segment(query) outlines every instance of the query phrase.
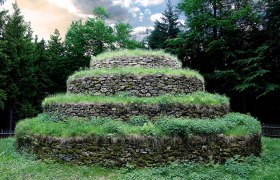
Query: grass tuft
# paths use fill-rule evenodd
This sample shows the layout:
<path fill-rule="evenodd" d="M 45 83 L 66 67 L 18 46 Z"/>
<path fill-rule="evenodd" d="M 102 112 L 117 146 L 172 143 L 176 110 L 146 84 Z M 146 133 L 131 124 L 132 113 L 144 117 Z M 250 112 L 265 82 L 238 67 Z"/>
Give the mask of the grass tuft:
<path fill-rule="evenodd" d="M 123 68 L 121 67 L 118 67 L 114 68 L 101 68 L 89 70 L 85 70 L 76 72 L 67 79 L 71 80 L 79 78 L 90 77 L 97 75 L 106 75 L 125 74 L 131 74 L 142 75 L 161 74 L 177 76 L 195 77 L 199 79 L 204 82 L 204 80 L 203 76 L 198 73 L 197 71 L 186 69 L 179 69 L 161 68 L 157 68 L 153 69 L 153 68 L 133 67 L 127 67 Z"/>
<path fill-rule="evenodd" d="M 158 50 L 154 51 L 152 50 L 134 49 L 135 50 L 121 49 L 123 50 L 113 51 L 108 51 L 100 54 L 94 57 L 92 57 L 92 59 L 91 63 L 95 62 L 93 61 L 98 61 L 100 60 L 113 58 L 122 57 L 132 57 L 149 56 L 155 56 L 159 57 L 163 56 L 169 58 L 174 61 L 181 65 L 181 63 L 176 56 L 170 54 L 165 52 L 162 50 Z"/>
<path fill-rule="evenodd" d="M 55 121 L 51 119 L 54 117 L 44 114 L 42 114 L 35 118 L 24 120 L 19 122 L 16 127 L 16 137 L 22 137 L 36 135 L 42 135 L 58 137 L 94 136 L 92 135 L 108 136 L 112 135 L 125 136 L 141 135 L 164 136 L 171 136 L 178 135 L 183 137 L 187 137 L 191 134 L 196 135 L 227 134 L 225 135 L 241 136 L 257 134 L 261 131 L 260 123 L 252 117 L 236 113 L 231 113 L 221 118 L 209 119 L 204 120 L 198 119 L 189 119 L 166 117 L 162 117 L 153 123 L 144 117 L 133 117 L 130 121 L 126 122 L 109 118 L 69 118 L 64 121 Z"/>
<path fill-rule="evenodd" d="M 212 94 L 205 92 L 194 92 L 194 93 L 183 95 L 176 95 L 178 96 L 170 95 L 164 95 L 153 97 L 146 97 L 124 96 L 119 95 L 111 96 L 92 96 L 88 95 L 70 94 L 71 93 L 63 94 L 59 94 L 48 97 L 45 98 L 42 104 L 44 106 L 48 104 L 75 103 L 120 103 L 127 104 L 131 103 L 142 104 L 166 104 L 177 103 L 181 104 L 214 105 L 229 105 L 229 99 L 225 96 L 220 95 L 216 94 Z"/>

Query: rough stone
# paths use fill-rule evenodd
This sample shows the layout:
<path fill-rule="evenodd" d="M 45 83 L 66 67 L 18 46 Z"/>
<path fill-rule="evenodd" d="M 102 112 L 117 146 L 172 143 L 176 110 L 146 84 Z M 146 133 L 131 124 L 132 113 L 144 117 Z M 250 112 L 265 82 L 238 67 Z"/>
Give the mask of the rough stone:
<path fill-rule="evenodd" d="M 141 67 L 154 68 L 165 67 L 170 68 L 177 69 L 181 68 L 181 64 L 178 62 L 167 57 L 163 56 L 145 56 L 141 57 L 120 57 L 105 59 L 94 61 L 92 61 L 90 66 L 92 69 L 99 68 L 103 68 L 122 67 L 126 66 L 135 67 Z"/>
<path fill-rule="evenodd" d="M 141 97 L 145 97 L 156 96 L 166 94 L 182 94 L 191 93 L 197 91 L 204 91 L 204 82 L 200 79 L 194 77 L 163 75 L 148 75 L 118 74 L 113 75 L 115 76 L 107 75 L 100 75 L 92 77 L 87 77 L 67 80 L 67 90 L 69 93 L 82 94 L 97 95 L 95 94 L 111 95 L 116 94 L 122 92 L 126 92 L 132 95 Z"/>
<path fill-rule="evenodd" d="M 214 106 L 198 105 L 170 104 L 163 105 L 151 104 L 138 104 L 132 103 L 128 104 L 114 103 L 109 104 L 107 103 L 97 103 L 99 104 L 91 103 L 74 103 L 58 104 L 51 103 L 53 104 L 47 104 L 43 106 L 44 113 L 51 115 L 59 115 L 62 117 L 74 117 L 72 116 L 81 117 L 104 117 L 119 118 L 125 120 L 132 116 L 146 116 L 152 118 L 163 115 L 168 116 L 180 117 L 199 118 L 210 118 L 221 117 L 229 112 L 229 105 L 212 105 Z"/>
<path fill-rule="evenodd" d="M 259 156 L 261 152 L 261 136 L 259 135 L 240 137 L 217 135 L 211 136 L 192 136 L 186 139 L 179 137 L 153 137 L 149 136 L 135 137 L 102 137 L 96 136 L 80 138 L 58 138 L 38 136 L 28 137 L 22 137 L 17 139 L 17 147 L 26 151 L 32 151 L 38 158 L 45 159 L 52 159 L 59 162 L 64 161 L 80 164 L 95 164 L 117 166 L 124 166 L 127 164 L 132 164 L 138 166 L 156 166 L 163 165 L 169 162 L 180 161 L 186 161 L 186 160 L 206 163 L 213 160 L 216 163 L 224 163 L 227 158 L 234 157 L 235 155 L 244 156 L 254 155 Z"/>

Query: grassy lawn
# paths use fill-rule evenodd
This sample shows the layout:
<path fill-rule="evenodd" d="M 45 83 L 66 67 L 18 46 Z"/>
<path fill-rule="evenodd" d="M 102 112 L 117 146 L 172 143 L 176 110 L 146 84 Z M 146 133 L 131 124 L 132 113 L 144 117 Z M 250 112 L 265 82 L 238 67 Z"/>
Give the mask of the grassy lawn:
<path fill-rule="evenodd" d="M 0 139 L 0 179 L 71 179 L 149 179 L 229 179 L 268 179 L 266 180 L 280 179 L 280 139 L 263 138 L 263 154 L 261 158 L 252 157 L 246 158 L 237 158 L 228 160 L 225 165 L 210 164 L 202 165 L 194 163 L 172 164 L 164 167 L 152 168 L 137 168 L 130 166 L 121 169 L 96 166 L 79 166 L 68 164 L 58 164 L 50 161 L 44 162 L 37 160 L 30 155 L 19 153 L 15 150 L 15 138 Z"/>

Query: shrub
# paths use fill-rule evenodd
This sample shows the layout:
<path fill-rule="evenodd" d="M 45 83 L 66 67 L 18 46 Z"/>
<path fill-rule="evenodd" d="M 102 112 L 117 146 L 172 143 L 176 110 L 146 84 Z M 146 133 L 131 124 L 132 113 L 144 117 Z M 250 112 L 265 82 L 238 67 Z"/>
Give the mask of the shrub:
<path fill-rule="evenodd" d="M 132 116 L 129 121 L 129 124 L 137 126 L 142 126 L 146 123 L 148 122 L 148 118 L 143 116 Z"/>

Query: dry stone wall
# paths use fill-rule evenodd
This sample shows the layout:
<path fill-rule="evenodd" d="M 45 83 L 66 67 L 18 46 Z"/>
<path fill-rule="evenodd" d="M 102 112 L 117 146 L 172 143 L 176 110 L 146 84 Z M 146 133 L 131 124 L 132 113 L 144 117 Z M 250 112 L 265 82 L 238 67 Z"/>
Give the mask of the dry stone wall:
<path fill-rule="evenodd" d="M 93 69 L 98 68 L 103 68 L 122 67 L 141 67 L 156 68 L 163 67 L 177 69 L 181 68 L 181 64 L 179 62 L 167 57 L 163 56 L 144 56 L 140 57 L 120 57 L 112 58 L 97 60 L 92 60 L 91 63 L 90 67 Z"/>
<path fill-rule="evenodd" d="M 137 137 L 98 137 L 72 138 L 65 139 L 39 136 L 27 137 L 22 137 L 17 139 L 17 146 L 26 151 L 31 151 L 37 155 L 40 159 L 52 159 L 56 161 L 69 162 L 77 164 L 94 164 L 118 166 L 124 166 L 127 164 L 132 164 L 138 166 L 157 166 L 176 161 L 191 161 L 208 163 L 210 159 L 217 163 L 223 163 L 226 159 L 236 155 L 245 156 L 254 155 L 259 156 L 261 152 L 261 139 L 260 135 L 241 137 L 229 137 L 222 135 L 214 135 L 212 136 L 192 136 L 187 139 L 179 137 L 151 137 L 147 136 Z"/>
<path fill-rule="evenodd" d="M 223 163 L 227 159 L 236 155 L 245 156 L 254 155 L 259 156 L 261 152 L 261 138 L 260 134 L 249 136 L 238 137 L 232 136 L 226 136 L 221 134 L 204 136 L 196 136 L 190 135 L 188 138 L 176 137 L 130 136 L 122 137 L 111 134 L 104 136 L 91 136 L 64 138 L 52 137 L 36 135 L 30 136 L 22 136 L 18 133 L 17 137 L 17 147 L 28 152 L 32 152 L 38 157 L 42 159 L 52 159 L 59 162 L 69 162 L 79 164 L 96 164 L 118 166 L 124 166 L 128 164 L 132 164 L 138 166 L 158 166 L 177 161 L 193 161 L 206 163 L 213 160 L 218 163 Z M 126 121 L 132 116 L 145 116 L 151 118 L 162 116 L 172 116 L 178 118 L 182 117 L 207 119 L 204 118 L 214 118 L 223 116 L 229 112 L 229 105 L 224 104 L 214 105 L 185 104 L 166 102 L 164 100 L 158 104 L 141 103 L 108 103 L 104 102 L 72 103 L 45 103 L 43 107 L 44 113 L 57 116 L 58 115 L 63 118 L 70 117 L 109 117 L 119 119 Z M 155 96 L 168 93 L 172 94 L 183 93 L 187 93 L 204 90 L 204 82 L 198 78 L 193 77 L 175 76 L 158 74 L 158 75 L 115 75 L 97 75 L 93 77 L 87 77 L 75 79 L 69 79 L 67 86 L 68 92 L 95 95 L 99 94 L 106 95 L 110 95 L 125 91 L 136 96 Z M 127 66 L 151 68 L 158 68 L 163 67 L 175 69 L 181 68 L 181 63 L 167 57 L 147 56 L 141 57 L 118 57 L 100 60 L 91 61 L 91 69 L 100 68 L 127 67 Z"/>
<path fill-rule="evenodd" d="M 108 117 L 121 119 L 126 120 L 133 116 L 146 116 L 150 118 L 161 116 L 173 116 L 179 118 L 179 117 L 200 118 L 210 118 L 221 117 L 229 112 L 229 105 L 212 105 L 214 106 L 206 105 L 187 105 L 175 103 L 173 104 L 139 104 L 133 103 L 129 104 L 113 103 L 72 103 L 58 104 L 53 103 L 51 104 L 46 104 L 43 108 L 44 112 L 50 115 L 59 115 L 62 117 Z"/>
<path fill-rule="evenodd" d="M 166 94 L 180 94 L 191 93 L 197 91 L 204 91 L 204 82 L 200 79 L 196 77 L 178 76 L 174 76 L 159 74 L 146 75 L 126 74 L 116 74 L 112 75 L 98 75 L 92 77 L 88 77 L 73 79 L 69 79 L 67 83 L 67 91 L 71 93 L 80 94 L 101 95 L 111 95 L 116 94 L 120 92 L 126 92 L 132 95 L 141 97 L 145 97 L 156 96 Z"/>

